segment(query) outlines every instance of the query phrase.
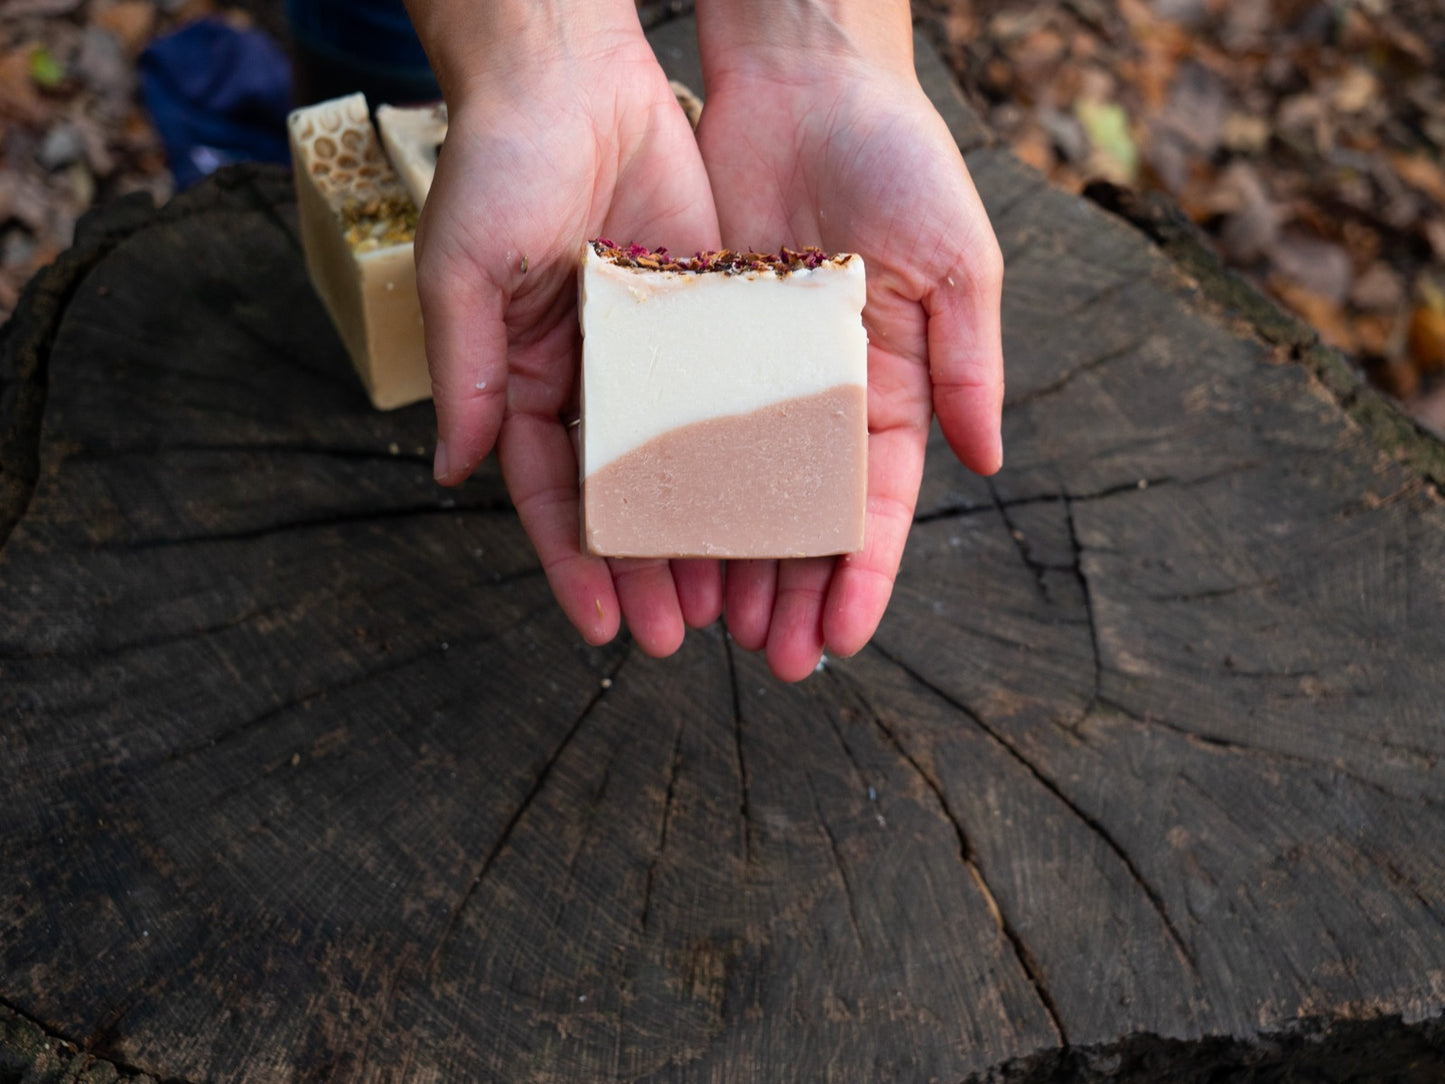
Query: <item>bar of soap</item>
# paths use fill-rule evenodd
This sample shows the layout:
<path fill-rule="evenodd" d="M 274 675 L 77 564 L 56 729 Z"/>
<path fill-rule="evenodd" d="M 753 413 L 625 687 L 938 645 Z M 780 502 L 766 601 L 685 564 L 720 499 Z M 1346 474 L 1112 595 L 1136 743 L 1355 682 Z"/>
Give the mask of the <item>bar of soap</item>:
<path fill-rule="evenodd" d="M 431 396 L 415 273 L 413 244 L 418 207 L 387 159 L 371 121 L 364 95 L 356 94 L 293 111 L 288 120 L 303 247 L 310 277 L 349 353 L 374 406 L 390 410 Z"/>
<path fill-rule="evenodd" d="M 376 121 L 388 158 L 417 206 L 423 206 L 434 177 L 439 151 L 448 131 L 448 111 L 444 101 L 430 105 L 415 107 L 398 107 L 380 104 L 376 111 Z"/>
<path fill-rule="evenodd" d="M 866 294 L 864 263 L 858 255 L 825 256 L 815 250 L 775 255 L 717 253 L 679 260 L 636 246 L 621 248 L 601 239 L 584 246 L 580 279 L 580 322 L 583 331 L 580 452 L 583 544 L 589 552 L 607 556 L 652 557 L 786 558 L 855 552 L 863 548 L 867 479 L 867 339 L 861 316 Z"/>

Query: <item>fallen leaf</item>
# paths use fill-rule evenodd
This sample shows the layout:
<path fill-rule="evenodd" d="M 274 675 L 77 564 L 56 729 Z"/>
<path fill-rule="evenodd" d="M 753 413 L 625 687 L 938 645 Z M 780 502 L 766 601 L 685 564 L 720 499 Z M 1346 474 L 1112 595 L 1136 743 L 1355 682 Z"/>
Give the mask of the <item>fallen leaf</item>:
<path fill-rule="evenodd" d="M 45 89 L 55 89 L 65 80 L 65 69 L 44 45 L 36 47 L 31 51 L 29 69 L 31 78 L 35 84 Z"/>
<path fill-rule="evenodd" d="M 1191 145 L 1197 153 L 1206 156 L 1213 155 L 1222 142 L 1227 111 L 1227 101 L 1224 83 L 1217 75 L 1200 63 L 1191 61 L 1180 66 L 1162 116 L 1161 121 Z"/>
<path fill-rule="evenodd" d="M 1423 228 L 1423 232 L 1432 249 L 1436 259 L 1445 264 L 1445 218 L 1433 218 L 1426 221 Z"/>
<path fill-rule="evenodd" d="M 1226 116 L 1222 128 L 1222 141 L 1224 146 L 1235 153 L 1255 155 L 1263 152 L 1268 145 L 1272 134 L 1270 123 L 1266 118 L 1238 112 L 1232 112 Z"/>
<path fill-rule="evenodd" d="M 1394 356 L 1393 346 L 1395 319 L 1390 315 L 1362 315 L 1354 318 L 1354 324 L 1359 352 L 1363 355 L 1392 360 L 1405 360 Z"/>
<path fill-rule="evenodd" d="M 1105 179 L 1119 184 L 1132 185 L 1137 181 L 1139 168 L 1139 153 L 1130 130 L 1129 118 L 1124 109 L 1116 103 L 1083 99 L 1076 103 L 1075 112 L 1087 135 L 1093 152 L 1090 161 L 1091 170 Z"/>
<path fill-rule="evenodd" d="M 1354 284 L 1353 264 L 1342 245 L 1291 229 L 1282 234 L 1270 250 L 1269 254 L 1277 271 L 1309 292 L 1328 299 L 1333 305 L 1341 305 L 1349 295 Z"/>
<path fill-rule="evenodd" d="M 1362 66 L 1356 65 L 1349 68 L 1339 82 L 1335 85 L 1331 94 L 1331 102 L 1334 107 L 1344 113 L 1359 113 L 1378 98 L 1380 91 L 1379 83 L 1373 72 Z"/>
<path fill-rule="evenodd" d="M 148 43 L 156 23 L 156 9 L 151 0 L 115 0 L 117 1 L 95 12 L 92 17 L 92 22 L 109 31 L 120 41 L 127 53 L 133 57 L 138 56 Z"/>
<path fill-rule="evenodd" d="M 1218 237 L 1226 255 L 1240 263 L 1250 263 L 1273 249 L 1279 236 L 1283 212 L 1269 192 L 1258 170 L 1246 161 L 1235 161 L 1224 171 L 1215 190 L 1215 213 L 1222 213 L 1225 218 Z"/>
<path fill-rule="evenodd" d="M 1341 305 L 1329 298 L 1315 293 L 1293 282 L 1271 278 L 1270 289 L 1289 307 L 1315 328 L 1326 343 L 1352 354 L 1358 350 L 1359 342 L 1352 322 Z"/>
<path fill-rule="evenodd" d="M 1437 372 L 1445 368 L 1445 311 L 1425 303 L 1417 307 L 1412 314 L 1409 328 L 1408 343 L 1411 356 L 1417 368 L 1426 373 Z"/>
<path fill-rule="evenodd" d="M 1433 199 L 1436 203 L 1445 209 L 1445 169 L 1441 165 L 1422 154 L 1395 153 L 1388 156 L 1390 164 L 1401 179 L 1407 184 Z"/>
<path fill-rule="evenodd" d="M 1421 386 L 1421 378 L 1417 369 L 1405 358 L 1390 360 L 1370 368 L 1369 374 L 1373 382 L 1379 387 L 1401 401 L 1407 402 L 1415 398 Z"/>
<path fill-rule="evenodd" d="M 1013 152 L 1022 161 L 1045 175 L 1050 173 L 1056 161 L 1052 141 L 1049 135 L 1040 127 L 1032 125 L 1012 141 Z"/>
<path fill-rule="evenodd" d="M 29 48 L 22 47 L 0 57 L 0 113 L 16 120 L 23 124 L 38 125 L 43 123 L 48 112 L 46 105 L 41 97 L 31 76 L 31 57 Z"/>
<path fill-rule="evenodd" d="M 1392 313 L 1398 310 L 1405 297 L 1405 287 L 1400 275 L 1387 264 L 1381 261 L 1371 265 L 1356 279 L 1348 300 L 1357 308 L 1372 313 Z"/>

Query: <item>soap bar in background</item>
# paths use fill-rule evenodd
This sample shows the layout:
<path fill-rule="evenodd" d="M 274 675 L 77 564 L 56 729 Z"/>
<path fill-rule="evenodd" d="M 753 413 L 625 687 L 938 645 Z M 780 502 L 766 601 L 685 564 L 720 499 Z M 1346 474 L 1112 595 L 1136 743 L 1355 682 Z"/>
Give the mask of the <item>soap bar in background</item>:
<path fill-rule="evenodd" d="M 365 96 L 357 94 L 293 111 L 288 122 L 303 244 L 309 275 L 352 359 L 373 404 L 380 409 L 396 408 L 431 396 L 416 283 L 413 244 L 418 208 L 390 163 L 369 117 Z"/>
<path fill-rule="evenodd" d="M 583 543 L 590 552 L 607 556 L 664 557 L 787 558 L 853 552 L 863 547 L 867 473 L 867 339 L 861 318 L 866 292 L 863 260 L 855 255 L 827 257 L 815 252 L 766 257 L 725 253 L 685 260 L 599 241 L 583 247 L 579 314 L 583 333 L 581 451 Z"/>
<path fill-rule="evenodd" d="M 376 122 L 389 160 L 417 206 L 423 206 L 433 180 L 439 151 L 448 129 L 448 116 L 446 104 L 439 102 L 432 105 L 417 107 L 398 107 L 380 104 L 376 111 Z"/>

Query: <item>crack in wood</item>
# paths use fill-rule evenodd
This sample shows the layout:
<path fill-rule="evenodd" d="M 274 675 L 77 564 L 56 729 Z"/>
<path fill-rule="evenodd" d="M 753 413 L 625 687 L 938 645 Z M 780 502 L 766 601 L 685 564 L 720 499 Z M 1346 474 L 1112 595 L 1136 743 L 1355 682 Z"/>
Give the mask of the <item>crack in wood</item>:
<path fill-rule="evenodd" d="M 238 187 L 246 196 L 249 207 L 266 219 L 288 243 L 294 255 L 304 258 L 304 245 L 295 228 L 280 215 L 277 202 L 259 187 L 254 175 L 249 177 Z"/>
<path fill-rule="evenodd" d="M 853 752 L 851 747 L 843 735 L 836 717 L 830 712 L 827 717 L 831 729 L 838 741 L 858 780 L 867 792 L 873 791 L 867 774 L 863 770 Z M 824 671 L 835 684 L 839 680 L 830 668 Z"/>
<path fill-rule="evenodd" d="M 432 464 L 431 456 L 399 449 L 395 452 L 382 448 L 312 445 L 290 442 L 158 443 L 136 445 L 84 447 L 68 453 L 64 461 L 72 464 L 101 463 L 128 457 L 161 457 L 174 454 L 182 455 L 205 454 L 223 455 L 300 456 L 349 460 L 394 462 L 421 465 L 430 471 Z"/>
<path fill-rule="evenodd" d="M 1173 947 L 1195 978 L 1200 978 L 1197 960 L 1173 921 L 1163 897 L 1144 876 L 1128 853 L 1099 819 L 1088 813 L 1063 791 L 1062 787 L 1045 773 L 971 707 L 939 687 L 903 660 L 874 643 L 872 649 L 959 712 L 1028 772 L 1034 780 L 1056 799 L 1111 851 L 1156 912 Z"/>
<path fill-rule="evenodd" d="M 168 647 L 178 643 L 195 642 L 240 627 L 253 621 L 276 613 L 286 608 L 278 604 L 267 607 L 254 607 L 230 618 L 202 627 L 184 629 L 112 644 L 85 647 L 71 650 L 52 650 L 17 652 L 0 648 L 0 661 L 88 661 L 105 660 L 136 651 L 145 651 Z"/>
<path fill-rule="evenodd" d="M 1007 399 L 1004 404 L 1005 410 L 1027 406 L 1063 390 L 1076 379 L 1113 362 L 1129 356 L 1139 350 L 1151 340 L 1152 336 L 1146 336 L 1104 354 L 1074 366 L 1047 383 L 1027 391 L 1015 398 Z"/>
<path fill-rule="evenodd" d="M 503 499 L 467 504 L 447 503 L 449 498 L 441 498 L 439 502 L 386 509 L 376 509 L 304 518 L 231 531 L 188 536 L 151 538 L 123 541 L 101 541 L 92 548 L 96 551 L 140 551 L 184 546 L 253 541 L 294 531 L 318 530 L 370 523 L 379 523 L 400 519 L 438 516 L 495 515 L 510 515 L 516 512 L 510 501 Z"/>
<path fill-rule="evenodd" d="M 427 969 L 435 979 L 439 974 L 441 963 L 462 915 L 499 856 L 505 848 L 515 828 L 540 794 L 557 762 L 617 679 L 621 671 L 634 656 L 634 645 L 629 641 L 624 655 L 610 671 L 538 771 L 532 785 L 504 824 L 500 833 L 451 911 L 447 924 L 428 960 Z"/>
<path fill-rule="evenodd" d="M 1254 591 L 1273 589 L 1282 585 L 1283 581 L 1281 577 L 1271 577 L 1263 579 L 1224 587 L 1188 592 L 1174 592 L 1143 595 L 1147 601 L 1162 603 L 1188 603 L 1216 600 Z"/>
<path fill-rule="evenodd" d="M 821 809 L 811 772 L 805 771 L 804 777 L 808 787 L 812 805 L 818 824 L 827 840 L 835 869 L 843 889 L 851 928 L 860 952 L 866 954 L 867 949 L 857 910 L 854 890 L 846 869 L 844 859 L 839 848 L 838 841 Z"/>
<path fill-rule="evenodd" d="M 1052 605 L 1054 601 L 1048 588 L 1046 577 L 1047 568 L 1033 559 L 1026 543 L 1024 535 L 1011 516 L 1009 508 L 1004 505 L 1000 498 L 995 483 L 989 477 L 985 483 L 1002 520 L 1007 534 L 1020 560 L 1032 574 L 1038 595 L 1045 604 Z"/>
<path fill-rule="evenodd" d="M 60 1076 L 54 1077 L 49 1070 L 42 1075 L 32 1052 L 24 1049 L 0 1048 L 0 1055 L 18 1054 L 32 1057 L 32 1064 L 13 1078 L 17 1083 L 38 1080 L 76 1081 L 107 1078 L 100 1066 L 109 1067 L 119 1074 L 120 1084 L 130 1080 L 141 1079 L 159 1084 L 200 1084 L 178 1076 L 156 1076 L 136 1066 L 107 1055 L 96 1055 L 85 1045 L 64 1037 L 56 1028 L 43 1024 L 8 1000 L 0 997 L 0 1012 L 8 1013 L 22 1026 L 44 1037 L 44 1054 L 68 1058 L 69 1064 L 63 1067 Z M 0 1069 L 7 1074 L 2 1079 L 11 1080 L 9 1072 L 16 1067 L 7 1059 Z"/>
<path fill-rule="evenodd" d="M 240 313 L 234 307 L 228 314 L 227 330 L 239 333 L 246 339 L 258 346 L 259 350 L 248 356 L 272 360 L 290 373 L 294 371 L 303 373 L 329 385 L 344 389 L 352 396 L 359 399 L 364 395 L 363 387 L 353 367 L 343 360 L 333 367 L 319 367 L 311 364 L 292 348 L 292 339 L 288 337 L 278 342 L 263 334 L 247 321 L 240 318 Z M 342 345 L 338 337 L 335 341 L 337 352 L 340 356 Z"/>
<path fill-rule="evenodd" d="M 1071 318 L 1089 309 L 1106 304 L 1112 301 L 1126 290 L 1136 285 L 1138 280 L 1134 278 L 1126 278 L 1117 280 L 1101 287 L 1088 296 L 1075 302 L 1065 309 L 1059 310 L 1057 316 L 1065 318 Z M 1100 267 L 1095 264 L 1090 264 L 1091 269 L 1097 268 L 1101 273 L 1112 273 L 1117 269 L 1110 267 Z M 1150 336 L 1146 336 L 1137 341 L 1135 348 L 1147 342 Z M 1127 352 L 1133 347 L 1124 347 L 1123 351 Z"/>
<path fill-rule="evenodd" d="M 742 730 L 743 718 L 739 675 L 732 640 L 725 635 L 723 642 L 728 666 L 732 698 L 732 718 L 735 752 L 739 783 L 739 814 L 743 830 L 744 868 L 751 866 L 753 859 L 752 819 L 750 812 L 750 782 L 743 747 L 743 735 Z"/>
<path fill-rule="evenodd" d="M 1080 719 L 1086 718 L 1101 694 L 1103 669 L 1100 637 L 1090 579 L 1083 570 L 1084 550 L 1077 529 L 1073 501 L 1066 499 L 1063 504 L 1073 559 L 1073 572 L 1080 588 L 1089 631 L 1092 655 L 1092 684 L 1089 701 Z"/>
<path fill-rule="evenodd" d="M 432 645 L 425 649 L 339 681 L 315 688 L 290 698 L 257 716 L 244 721 L 200 742 L 174 749 L 162 759 L 161 764 L 170 764 L 225 745 L 295 710 L 303 708 L 319 699 L 346 692 L 436 657 L 438 649 Z M 450 644 L 449 650 L 465 650 L 483 646 L 499 640 L 528 625 L 539 615 L 552 609 L 550 601 L 527 610 L 515 621 L 499 629 L 475 636 L 459 638 Z M 224 791 L 213 800 L 217 803 L 233 791 Z"/>
<path fill-rule="evenodd" d="M 1219 475 L 1210 475 L 1195 479 L 1181 479 L 1166 475 L 1143 478 L 1117 484 L 1079 495 L 1065 491 L 1041 493 L 1002 501 L 994 492 L 994 500 L 987 504 L 971 504 L 952 506 L 914 517 L 914 525 L 925 525 L 944 520 L 964 518 L 982 513 L 1043 504 L 1086 503 L 1107 499 L 1127 493 L 1170 485 L 1191 485 L 1212 480 Z M 996 484 L 991 478 L 988 482 L 991 492 Z"/>
<path fill-rule="evenodd" d="M 1164 718 L 1136 712 L 1119 702 L 1107 697 L 1101 697 L 1097 706 L 1117 713 L 1142 726 L 1161 729 L 1178 735 L 1187 741 L 1200 747 L 1246 757 L 1261 757 L 1294 767 L 1316 770 L 1324 769 L 1363 788 L 1395 801 L 1413 804 L 1419 802 L 1431 808 L 1441 808 L 1445 803 L 1425 793 L 1403 794 L 1393 790 L 1378 782 L 1357 774 L 1338 761 L 1324 761 L 1219 736 L 1204 734 L 1174 723 Z M 1433 765 L 1426 764 L 1426 770 L 1431 770 Z"/>
<path fill-rule="evenodd" d="M 1022 972 L 1033 988 L 1061 1045 L 1069 1046 L 1068 1032 L 1059 1009 L 1045 981 L 1043 970 L 1019 932 L 1012 925 L 982 871 L 968 833 L 959 817 L 952 808 L 940 783 L 917 761 L 856 682 L 846 678 L 846 688 L 883 736 L 886 743 L 918 779 L 932 796 L 945 821 L 949 824 L 955 837 L 960 862 L 978 888 L 986 906 L 1008 944 Z M 899 666 L 891 656 L 875 647 L 884 658 Z"/>
<path fill-rule="evenodd" d="M 676 731 L 670 760 L 669 773 L 658 837 L 654 854 L 648 864 L 645 876 L 643 902 L 639 927 L 644 935 L 648 932 L 655 871 L 665 852 L 677 778 L 681 767 L 681 742 L 685 725 L 685 716 L 680 718 Z"/>

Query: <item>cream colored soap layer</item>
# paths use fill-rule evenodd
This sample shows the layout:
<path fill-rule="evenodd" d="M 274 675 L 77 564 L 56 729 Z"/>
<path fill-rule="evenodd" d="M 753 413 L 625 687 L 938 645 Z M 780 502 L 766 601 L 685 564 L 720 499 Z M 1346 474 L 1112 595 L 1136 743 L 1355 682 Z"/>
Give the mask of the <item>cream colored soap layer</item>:
<path fill-rule="evenodd" d="M 376 111 L 377 126 L 390 161 L 418 208 L 423 206 L 433 180 L 437 161 L 437 148 L 444 141 L 448 128 L 448 114 L 445 102 L 431 105 L 412 107 L 379 106 Z"/>
<path fill-rule="evenodd" d="M 738 274 L 645 272 L 621 268 L 596 255 L 589 244 L 584 250 L 580 314 L 583 333 L 583 421 L 581 439 L 584 477 L 671 430 L 719 417 L 747 414 L 789 400 L 812 396 L 846 385 L 867 386 L 866 335 L 860 316 L 866 291 L 863 262 L 856 255 L 844 266 L 829 265 L 779 276 L 772 272 Z"/>

